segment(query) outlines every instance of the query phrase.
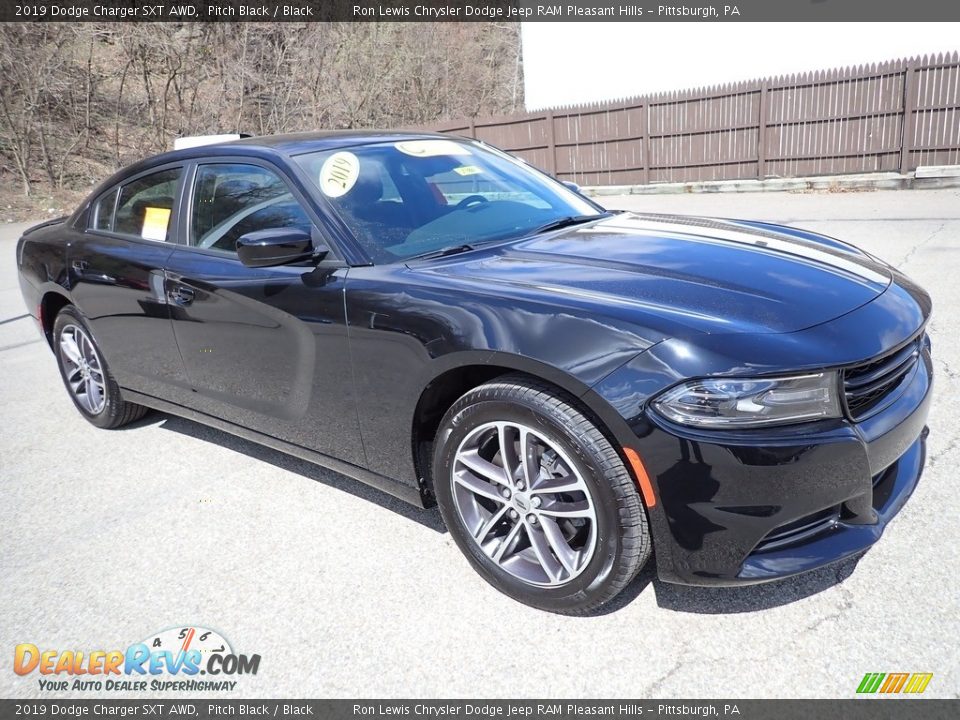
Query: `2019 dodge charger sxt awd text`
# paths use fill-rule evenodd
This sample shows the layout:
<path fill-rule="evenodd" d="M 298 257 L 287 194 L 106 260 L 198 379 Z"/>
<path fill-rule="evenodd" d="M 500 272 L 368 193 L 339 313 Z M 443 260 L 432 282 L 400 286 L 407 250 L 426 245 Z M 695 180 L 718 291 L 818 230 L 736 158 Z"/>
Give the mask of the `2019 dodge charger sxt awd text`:
<path fill-rule="evenodd" d="M 67 390 L 81 414 L 98 427 L 118 427 L 152 408 L 183 416 L 317 462 L 419 505 L 437 503 L 451 535 L 476 570 L 499 590 L 536 607 L 567 613 L 591 612 L 623 590 L 656 548 L 656 570 L 665 581 L 694 584 L 732 584 L 785 577 L 850 556 L 872 545 L 912 492 L 922 471 L 932 374 L 926 327 L 931 298 L 897 270 L 845 243 L 805 231 L 757 222 L 609 212 L 552 178 L 483 143 L 428 134 L 344 132 L 252 138 L 164 153 L 123 170 L 98 187 L 72 216 L 27 230 L 16 249 L 23 295 L 56 355 Z"/>

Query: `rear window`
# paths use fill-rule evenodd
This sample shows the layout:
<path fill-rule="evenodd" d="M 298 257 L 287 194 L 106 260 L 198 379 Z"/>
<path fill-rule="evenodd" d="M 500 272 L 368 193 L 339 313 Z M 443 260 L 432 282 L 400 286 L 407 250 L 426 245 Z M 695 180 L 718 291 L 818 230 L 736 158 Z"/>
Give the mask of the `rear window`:
<path fill-rule="evenodd" d="M 169 240 L 170 221 L 181 171 L 180 167 L 160 171 L 136 179 L 121 187 L 117 199 L 112 228 L 102 227 L 123 234 L 152 240 L 163 241 Z M 97 221 L 99 226 L 100 218 L 98 213 Z"/>

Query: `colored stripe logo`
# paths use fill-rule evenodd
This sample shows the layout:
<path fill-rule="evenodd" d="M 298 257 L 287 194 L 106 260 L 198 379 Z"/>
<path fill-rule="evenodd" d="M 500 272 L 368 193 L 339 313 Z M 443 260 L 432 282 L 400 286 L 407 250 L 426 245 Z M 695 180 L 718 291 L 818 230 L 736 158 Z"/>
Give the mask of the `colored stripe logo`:
<path fill-rule="evenodd" d="M 923 693 L 933 676 L 933 673 L 866 673 L 856 691 L 859 694 L 897 694 L 901 693 L 908 694 L 918 694 Z"/>

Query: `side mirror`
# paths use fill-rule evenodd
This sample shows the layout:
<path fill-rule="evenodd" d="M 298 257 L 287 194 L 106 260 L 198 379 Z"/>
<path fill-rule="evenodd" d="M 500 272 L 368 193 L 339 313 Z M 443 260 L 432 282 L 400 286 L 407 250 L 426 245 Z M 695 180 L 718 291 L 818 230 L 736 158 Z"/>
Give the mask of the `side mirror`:
<path fill-rule="evenodd" d="M 248 233 L 238 238 L 236 247 L 239 258 L 244 265 L 250 267 L 269 267 L 283 265 L 322 257 L 330 250 L 323 244 L 315 246 L 310 233 L 295 227 L 284 228 L 272 228 Z"/>
<path fill-rule="evenodd" d="M 579 194 L 581 193 L 581 187 L 577 183 L 570 181 L 561 181 L 562 184 L 569 189 Z"/>

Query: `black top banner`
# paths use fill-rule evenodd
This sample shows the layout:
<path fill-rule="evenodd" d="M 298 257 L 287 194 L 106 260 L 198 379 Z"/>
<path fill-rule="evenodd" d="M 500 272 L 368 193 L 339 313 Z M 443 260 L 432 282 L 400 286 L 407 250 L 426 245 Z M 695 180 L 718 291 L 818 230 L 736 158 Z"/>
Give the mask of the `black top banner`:
<path fill-rule="evenodd" d="M 960 21 L 960 3 L 941 0 L 736 0 L 655 4 L 643 1 L 578 0 L 554 3 L 525 0 L 304 0 L 68 0 L 4 0 L 0 7 L 0 22 L 98 22 L 121 21 L 159 22 L 222 21 L 264 22 L 384 21 L 403 22 L 484 22 L 509 20 L 533 22 L 584 21 L 633 22 L 761 22 L 778 21 L 801 22 L 863 22 Z"/>

